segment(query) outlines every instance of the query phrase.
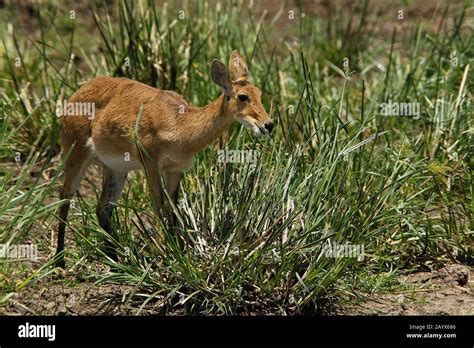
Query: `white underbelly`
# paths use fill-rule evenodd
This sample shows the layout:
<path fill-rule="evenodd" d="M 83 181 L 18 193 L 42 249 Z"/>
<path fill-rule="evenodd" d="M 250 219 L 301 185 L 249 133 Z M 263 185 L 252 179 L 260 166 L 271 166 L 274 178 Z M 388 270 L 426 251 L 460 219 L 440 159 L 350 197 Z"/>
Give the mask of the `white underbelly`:
<path fill-rule="evenodd" d="M 125 154 L 122 156 L 118 156 L 107 154 L 101 154 L 96 152 L 97 158 L 104 164 L 111 169 L 123 172 L 140 169 L 142 169 L 142 166 L 140 162 L 132 158 L 131 158 L 129 154 Z"/>
<path fill-rule="evenodd" d="M 87 142 L 87 146 L 92 150 L 96 158 L 110 169 L 122 172 L 126 172 L 143 168 L 141 162 L 135 158 L 132 157 L 130 153 L 126 152 L 122 154 L 105 153 L 97 150 L 94 145 L 92 138 L 89 138 Z"/>
<path fill-rule="evenodd" d="M 143 169 L 142 163 L 136 158 L 132 157 L 130 153 L 126 152 L 122 154 L 111 153 L 98 150 L 94 145 L 92 138 L 88 138 L 87 145 L 93 153 L 97 159 L 109 168 L 116 171 L 125 172 L 136 170 Z M 168 155 L 160 159 L 159 165 L 163 170 L 167 170 L 175 172 L 180 172 L 192 167 L 194 160 L 194 155 L 177 156 L 175 153 L 173 156 Z"/>

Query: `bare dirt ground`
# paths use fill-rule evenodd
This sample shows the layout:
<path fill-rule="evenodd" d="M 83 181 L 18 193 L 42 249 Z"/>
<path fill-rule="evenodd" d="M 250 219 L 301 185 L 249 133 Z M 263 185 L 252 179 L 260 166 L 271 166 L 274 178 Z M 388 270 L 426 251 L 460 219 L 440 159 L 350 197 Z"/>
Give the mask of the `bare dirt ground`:
<path fill-rule="evenodd" d="M 389 293 L 367 294 L 367 298 L 359 303 L 350 305 L 337 307 L 334 314 L 345 315 L 474 315 L 474 267 L 453 264 L 435 271 L 414 273 L 404 277 L 400 277 L 400 281 L 412 286 L 416 289 L 401 292 Z"/>
<path fill-rule="evenodd" d="M 19 315 L 138 315 L 159 314 L 160 300 L 150 304 L 145 308 L 139 311 L 139 304 L 128 303 L 127 296 L 134 288 L 129 286 L 110 284 L 105 283 L 98 285 L 92 281 L 85 279 L 75 271 L 67 271 L 57 270 L 57 273 L 43 279 L 15 293 L 4 303 L 0 305 L 0 315 L 14 316 Z"/>

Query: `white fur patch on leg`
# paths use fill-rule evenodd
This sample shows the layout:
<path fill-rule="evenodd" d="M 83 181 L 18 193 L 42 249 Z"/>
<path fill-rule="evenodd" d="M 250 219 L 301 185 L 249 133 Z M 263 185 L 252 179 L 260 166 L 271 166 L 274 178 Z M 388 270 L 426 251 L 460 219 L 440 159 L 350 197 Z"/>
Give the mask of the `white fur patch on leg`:
<path fill-rule="evenodd" d="M 86 148 L 87 146 L 91 151 L 94 156 L 96 154 L 95 147 L 95 146 L 93 142 L 92 137 L 89 137 L 87 140 L 86 144 Z"/>

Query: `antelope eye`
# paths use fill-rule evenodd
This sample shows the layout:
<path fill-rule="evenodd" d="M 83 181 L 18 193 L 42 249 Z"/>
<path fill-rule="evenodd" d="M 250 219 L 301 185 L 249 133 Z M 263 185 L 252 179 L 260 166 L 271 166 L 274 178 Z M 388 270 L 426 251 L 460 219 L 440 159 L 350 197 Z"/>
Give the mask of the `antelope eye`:
<path fill-rule="evenodd" d="M 240 101 L 244 102 L 249 100 L 248 96 L 244 94 L 239 94 L 238 97 L 239 101 Z"/>

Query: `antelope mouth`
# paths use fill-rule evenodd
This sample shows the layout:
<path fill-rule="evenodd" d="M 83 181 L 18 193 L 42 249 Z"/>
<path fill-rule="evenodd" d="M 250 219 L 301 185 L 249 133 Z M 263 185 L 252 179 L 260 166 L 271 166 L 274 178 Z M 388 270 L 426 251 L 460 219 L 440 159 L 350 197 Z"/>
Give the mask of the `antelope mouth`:
<path fill-rule="evenodd" d="M 256 125 L 257 127 L 262 134 L 270 134 L 270 133 L 266 128 L 261 126 L 257 124 Z"/>
<path fill-rule="evenodd" d="M 251 129 L 255 136 L 259 136 L 270 133 L 264 126 L 259 124 L 256 120 L 250 120 L 250 121 L 246 119 L 242 119 L 237 121 L 246 127 L 246 128 Z"/>
<path fill-rule="evenodd" d="M 249 128 L 253 131 L 254 135 L 258 137 L 269 133 L 264 127 L 260 126 L 257 122 L 254 122 L 250 124 L 249 123 L 248 128 Z"/>

